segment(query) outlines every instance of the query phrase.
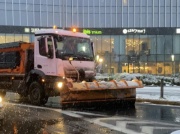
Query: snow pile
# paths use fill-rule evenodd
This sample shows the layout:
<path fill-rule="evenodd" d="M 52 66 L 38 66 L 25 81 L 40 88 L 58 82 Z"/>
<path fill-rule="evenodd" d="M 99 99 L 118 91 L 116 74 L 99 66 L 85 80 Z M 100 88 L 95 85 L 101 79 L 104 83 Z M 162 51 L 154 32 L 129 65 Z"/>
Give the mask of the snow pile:
<path fill-rule="evenodd" d="M 175 77 L 174 80 L 175 85 L 177 83 L 179 86 L 180 84 L 180 75 L 179 77 Z"/>
<path fill-rule="evenodd" d="M 130 81 L 134 79 L 142 79 L 142 75 L 137 73 L 137 74 L 121 73 L 118 73 L 114 75 L 113 78 L 114 80 L 119 81 L 123 79 L 124 80 Z"/>
<path fill-rule="evenodd" d="M 113 79 L 112 76 L 106 73 L 103 74 L 97 73 L 95 77 L 96 80 L 101 81 L 108 81 Z"/>
<path fill-rule="evenodd" d="M 156 85 L 160 84 L 160 79 L 156 79 L 158 78 L 154 76 L 149 74 L 145 74 L 144 76 L 143 74 L 142 82 L 143 80 L 143 84 L 148 85 Z"/>
<path fill-rule="evenodd" d="M 180 134 L 180 130 L 178 130 L 171 133 L 172 134 Z"/>
<path fill-rule="evenodd" d="M 136 96 L 137 99 L 155 100 L 174 102 L 180 102 L 179 91 L 180 91 L 180 87 L 178 86 L 164 86 L 163 94 L 163 98 L 161 98 L 161 87 L 157 86 L 155 87 L 154 85 L 153 87 L 151 86 L 147 87 L 149 86 L 146 86 L 142 88 L 137 88 L 136 93 L 137 93 Z"/>
<path fill-rule="evenodd" d="M 124 80 L 130 81 L 134 79 L 140 79 L 143 83 L 145 85 L 156 85 L 160 86 L 161 84 L 162 79 L 164 83 L 164 84 L 168 86 L 169 85 L 180 85 L 180 75 L 177 74 L 172 76 L 172 77 L 159 76 L 148 74 L 142 74 L 136 73 L 132 74 L 126 73 L 118 73 L 112 76 L 107 74 L 99 74 L 95 77 L 97 80 L 101 80 L 108 81 L 113 79 L 117 81 Z"/>

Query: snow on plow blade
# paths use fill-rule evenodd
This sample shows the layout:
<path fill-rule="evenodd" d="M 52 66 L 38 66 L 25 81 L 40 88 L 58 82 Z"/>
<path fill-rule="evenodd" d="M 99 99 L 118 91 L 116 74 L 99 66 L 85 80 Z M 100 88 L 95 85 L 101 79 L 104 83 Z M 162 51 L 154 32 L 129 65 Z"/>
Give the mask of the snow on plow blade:
<path fill-rule="evenodd" d="M 74 104 L 82 102 L 90 102 L 88 103 L 95 102 L 105 102 L 109 101 L 126 100 L 135 100 L 136 96 L 136 88 L 140 88 L 144 86 L 143 85 L 142 82 L 138 80 L 126 81 L 124 80 L 117 82 L 113 80 L 114 81 L 106 82 L 96 82 L 98 81 L 90 82 L 75 83 L 69 82 L 67 85 L 60 93 L 61 99 L 61 104 Z"/>

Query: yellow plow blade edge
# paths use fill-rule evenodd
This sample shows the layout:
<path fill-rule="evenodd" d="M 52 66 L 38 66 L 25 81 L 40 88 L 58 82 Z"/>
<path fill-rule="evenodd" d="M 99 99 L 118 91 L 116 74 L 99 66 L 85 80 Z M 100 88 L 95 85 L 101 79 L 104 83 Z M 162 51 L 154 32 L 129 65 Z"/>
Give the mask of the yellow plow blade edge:
<path fill-rule="evenodd" d="M 101 102 L 123 100 L 127 100 L 131 99 L 135 100 L 136 96 L 136 88 L 140 88 L 144 86 L 143 85 L 141 81 L 137 80 L 127 81 L 123 80 L 118 82 L 113 80 L 114 81 L 106 82 L 96 82 L 98 81 L 91 82 L 87 82 L 77 83 L 69 82 L 66 87 L 62 90 L 60 92 L 61 100 L 61 104 L 77 103 L 82 102 Z"/>

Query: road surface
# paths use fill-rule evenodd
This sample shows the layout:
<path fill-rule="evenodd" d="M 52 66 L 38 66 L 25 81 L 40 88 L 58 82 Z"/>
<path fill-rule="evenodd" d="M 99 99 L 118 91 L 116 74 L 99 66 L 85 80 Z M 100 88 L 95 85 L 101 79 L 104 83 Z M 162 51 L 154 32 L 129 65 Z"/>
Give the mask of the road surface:
<path fill-rule="evenodd" d="M 170 134 L 170 133 L 180 129 L 180 107 L 176 106 L 158 105 L 147 103 L 136 103 L 135 109 L 121 108 L 114 108 L 110 106 L 102 109 L 100 108 L 72 108 L 65 110 L 61 110 L 61 107 L 59 103 L 60 99 L 59 97 L 53 97 L 49 99 L 48 103 L 44 106 L 39 107 L 30 105 L 26 101 L 22 101 L 17 94 L 12 93 L 8 93 L 5 99 L 4 116 L 4 125 L 2 129 L 1 128 L 1 133 L 10 133 L 25 134 L 23 133 L 32 134 L 36 134 L 63 133 L 68 134 L 70 133 L 87 134 L 91 133 L 96 134 L 107 134 L 140 134 L 138 133 L 147 134 Z"/>

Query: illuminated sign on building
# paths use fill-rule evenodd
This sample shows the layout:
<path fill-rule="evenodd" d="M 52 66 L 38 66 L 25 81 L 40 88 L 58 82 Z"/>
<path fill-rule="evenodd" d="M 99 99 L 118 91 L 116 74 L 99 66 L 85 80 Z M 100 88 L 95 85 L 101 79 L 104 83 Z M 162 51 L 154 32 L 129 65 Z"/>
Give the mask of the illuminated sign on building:
<path fill-rule="evenodd" d="M 146 33 L 146 29 L 123 29 L 123 34 L 133 33 L 144 34 Z"/>
<path fill-rule="evenodd" d="M 180 34 L 180 28 L 177 28 L 176 31 L 177 34 Z"/>
<path fill-rule="evenodd" d="M 83 29 L 83 33 L 91 35 L 98 35 L 102 34 L 102 31 L 98 30 L 93 30 L 87 29 Z"/>
<path fill-rule="evenodd" d="M 27 33 L 35 33 L 35 31 L 40 30 L 40 28 L 24 28 L 24 32 Z"/>

